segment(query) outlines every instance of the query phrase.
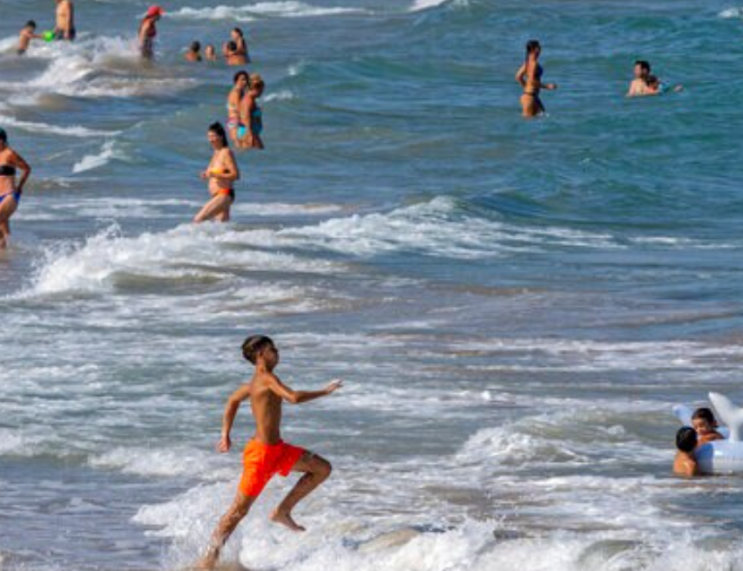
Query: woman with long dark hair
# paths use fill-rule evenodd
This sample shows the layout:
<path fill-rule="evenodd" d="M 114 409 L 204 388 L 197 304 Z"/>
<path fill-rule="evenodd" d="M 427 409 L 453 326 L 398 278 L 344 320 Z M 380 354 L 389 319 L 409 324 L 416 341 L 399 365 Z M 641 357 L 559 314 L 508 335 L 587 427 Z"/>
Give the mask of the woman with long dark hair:
<path fill-rule="evenodd" d="M 217 122 L 210 126 L 208 132 L 208 139 L 214 150 L 211 160 L 206 170 L 201 173 L 201 179 L 208 181 L 208 190 L 211 196 L 210 200 L 204 205 L 194 219 L 195 224 L 208 220 L 215 219 L 220 222 L 228 222 L 230 218 L 230 208 L 235 199 L 234 182 L 241 177 L 233 154 L 229 146 L 227 135 L 222 125 Z"/>
<path fill-rule="evenodd" d="M 541 89 L 552 90 L 557 89 L 557 85 L 553 83 L 542 83 L 543 68 L 538 62 L 541 52 L 541 46 L 537 40 L 530 40 L 526 45 L 526 55 L 525 62 L 519 69 L 516 74 L 516 80 L 522 87 L 524 91 L 520 100 L 522 108 L 523 116 L 530 118 L 544 113 L 545 109 L 539 96 Z"/>
<path fill-rule="evenodd" d="M 227 121 L 227 128 L 229 135 L 233 142 L 237 144 L 238 140 L 238 129 L 243 125 L 241 120 L 240 109 L 241 102 L 249 85 L 249 74 L 245 71 L 240 71 L 235 74 L 233 82 L 233 87 L 228 96 L 227 105 L 228 118 Z"/>

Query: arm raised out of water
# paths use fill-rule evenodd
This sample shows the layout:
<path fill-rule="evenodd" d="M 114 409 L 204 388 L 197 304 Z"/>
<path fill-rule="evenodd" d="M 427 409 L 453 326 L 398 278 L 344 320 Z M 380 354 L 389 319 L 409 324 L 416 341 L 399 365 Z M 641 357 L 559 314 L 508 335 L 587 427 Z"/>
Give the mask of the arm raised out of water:
<path fill-rule="evenodd" d="M 231 447 L 231 442 L 230 435 L 233 424 L 241 403 L 251 397 L 251 384 L 245 384 L 236 390 L 228 399 L 223 418 L 221 439 L 217 446 L 217 450 L 221 453 L 227 453 Z"/>
<path fill-rule="evenodd" d="M 324 389 L 313 391 L 295 391 L 282 383 L 278 377 L 270 375 L 269 387 L 274 393 L 285 401 L 291 404 L 300 404 L 314 400 L 328 395 L 332 393 L 343 386 L 342 381 L 338 380 L 331 381 Z"/>

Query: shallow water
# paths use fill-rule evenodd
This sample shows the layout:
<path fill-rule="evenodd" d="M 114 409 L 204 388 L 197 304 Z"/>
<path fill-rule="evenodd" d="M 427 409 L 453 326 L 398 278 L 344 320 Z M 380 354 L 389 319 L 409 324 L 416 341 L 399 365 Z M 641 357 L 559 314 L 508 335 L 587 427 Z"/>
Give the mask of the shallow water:
<path fill-rule="evenodd" d="M 30 16 L 49 28 L 52 15 L 47 0 L 2 0 L 0 24 L 0 124 L 36 170 L 14 221 L 14 246 L 0 258 L 0 549 L 2 570 L 172 569 L 192 561 L 233 492 L 240 469 L 239 446 L 227 457 L 213 453 L 225 398 L 250 372 L 238 350 L 246 334 L 268 332 L 282 347 L 281 375 L 291 386 L 312 387 L 341 376 L 348 385 L 334 397 L 286 411 L 285 438 L 329 457 L 336 469 L 328 485 L 296 512 L 311 530 L 299 538 L 267 524 L 266 515 L 288 483 L 276 480 L 228 546 L 226 559 L 254 570 L 603 570 L 743 570 L 739 480 L 727 477 L 685 482 L 670 477 L 675 402 L 702 403 L 709 389 L 743 402 L 739 379 L 743 232 L 738 96 L 743 86 L 742 8 L 725 0 L 615 1 L 319 0 L 234 4 L 213 0 L 166 5 L 156 66 L 142 67 L 132 46 L 138 18 L 147 2 L 98 0 L 79 3 L 79 40 L 74 46 L 36 44 L 23 61 L 13 55 L 16 31 Z M 188 222 L 207 196 L 198 175 L 208 160 L 207 125 L 221 119 L 233 69 L 183 64 L 180 49 L 194 39 L 219 44 L 236 22 L 247 30 L 254 66 L 268 81 L 264 103 L 266 152 L 239 155 L 243 176 L 231 225 L 192 227 Z M 543 96 L 549 116 L 529 123 L 520 119 L 514 74 L 528 38 L 541 38 L 546 79 L 561 87 Z M 648 58 L 665 81 L 684 84 L 685 91 L 639 102 L 623 98 L 635 58 Z M 251 434 L 248 414 L 239 415 L 234 440 L 239 443 Z"/>

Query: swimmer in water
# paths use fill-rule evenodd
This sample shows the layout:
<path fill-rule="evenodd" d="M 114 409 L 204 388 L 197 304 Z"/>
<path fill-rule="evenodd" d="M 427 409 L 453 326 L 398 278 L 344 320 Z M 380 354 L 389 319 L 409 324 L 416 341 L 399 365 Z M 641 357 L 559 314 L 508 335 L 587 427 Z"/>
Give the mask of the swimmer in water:
<path fill-rule="evenodd" d="M 54 35 L 56 40 L 74 41 L 76 37 L 75 18 L 75 10 L 72 0 L 55 0 L 57 5 L 56 9 Z"/>
<path fill-rule="evenodd" d="M 204 52 L 206 61 L 208 61 L 212 62 L 217 61 L 217 56 L 215 47 L 211 44 L 210 44 L 205 47 L 205 51 Z"/>
<path fill-rule="evenodd" d="M 692 416 L 692 426 L 696 432 L 698 440 L 698 446 L 717 440 L 722 440 L 725 438 L 717 431 L 718 425 L 715 416 L 711 409 L 703 407 L 696 410 Z"/>
<path fill-rule="evenodd" d="M 557 85 L 553 83 L 542 83 L 543 68 L 538 62 L 541 52 L 541 47 L 538 41 L 534 40 L 530 40 L 526 45 L 526 57 L 525 62 L 519 69 L 516 74 L 516 81 L 521 85 L 524 90 L 520 100 L 522 108 L 522 113 L 524 117 L 531 118 L 544 113 L 545 109 L 539 96 L 541 89 L 553 90 L 557 89 Z"/>
<path fill-rule="evenodd" d="M 660 92 L 660 87 L 657 78 L 654 87 L 649 81 L 652 76 L 650 75 L 651 69 L 649 62 L 642 60 L 636 60 L 634 67 L 634 77 L 629 87 L 627 97 L 632 97 L 656 95 Z"/>
<path fill-rule="evenodd" d="M 208 133 L 208 139 L 214 150 L 212 158 L 206 170 L 201 173 L 201 178 L 208 181 L 208 188 L 211 198 L 198 213 L 194 219 L 194 223 L 200 223 L 208 220 L 215 219 L 220 222 L 228 222 L 230 218 L 230 209 L 235 199 L 234 182 L 240 178 L 240 173 L 233 154 L 229 147 L 227 136 L 222 125 L 219 123 L 215 123 L 210 126 Z"/>
<path fill-rule="evenodd" d="M 694 455 L 694 451 L 698 444 L 697 433 L 692 427 L 683 427 L 677 431 L 676 437 L 677 453 L 674 460 L 673 469 L 674 473 L 680 476 L 687 477 L 693 477 L 699 475 L 699 471 L 698 464 Z"/>
<path fill-rule="evenodd" d="M 245 149 L 265 149 L 261 136 L 263 128 L 262 111 L 258 104 L 258 100 L 264 92 L 265 85 L 263 80 L 259 74 L 251 74 L 250 76 L 248 92 L 243 99 L 240 109 L 240 117 L 242 125 L 238 130 L 238 135 L 240 142 L 239 147 Z"/>
<path fill-rule="evenodd" d="M 223 54 L 225 58 L 227 65 L 232 66 L 241 66 L 247 64 L 247 60 L 245 56 L 237 51 L 237 44 L 233 41 L 227 41 L 223 47 Z"/>
<path fill-rule="evenodd" d="M 7 248 L 9 238 L 11 233 L 10 228 L 10 219 L 17 209 L 26 183 L 31 174 L 31 168 L 23 158 L 8 145 L 7 133 L 0 127 L 0 250 Z M 16 185 L 16 178 L 17 170 L 21 170 L 23 173 Z"/>
<path fill-rule="evenodd" d="M 227 125 L 227 129 L 231 139 L 235 144 L 239 146 L 238 133 L 238 129 L 243 126 L 240 114 L 240 106 L 245 94 L 245 91 L 249 84 L 249 74 L 245 71 L 240 71 L 235 74 L 233 82 L 233 87 L 228 96 L 227 105 L 228 116 Z"/>
<path fill-rule="evenodd" d="M 28 49 L 32 39 L 43 39 L 44 36 L 35 33 L 37 27 L 36 22 L 32 20 L 27 22 L 20 32 L 19 37 L 19 42 L 17 50 L 17 55 L 24 55 Z"/>
<path fill-rule="evenodd" d="M 202 62 L 202 57 L 200 52 L 201 48 L 201 44 L 197 41 L 193 41 L 190 45 L 185 55 L 185 60 L 189 62 Z"/>
<path fill-rule="evenodd" d="M 266 336 L 256 335 L 248 338 L 243 344 L 242 349 L 245 359 L 255 366 L 255 372 L 250 382 L 239 387 L 228 399 L 223 418 L 221 439 L 216 449 L 222 453 L 228 452 L 232 445 L 230 434 L 238 410 L 242 402 L 249 400 L 255 422 L 255 432 L 253 437 L 246 445 L 243 456 L 243 472 L 234 501 L 215 529 L 204 555 L 196 568 L 209 570 L 214 569 L 222 548 L 273 476 L 278 473 L 286 477 L 292 472 L 303 474 L 295 486 L 271 513 L 270 520 L 283 525 L 294 531 L 306 531 L 293 519 L 292 512 L 295 506 L 312 492 L 330 476 L 332 468 L 327 460 L 309 451 L 284 442 L 281 436 L 282 407 L 285 402 L 294 405 L 304 403 L 327 396 L 342 387 L 342 381 L 332 381 L 324 389 L 312 391 L 296 391 L 286 385 L 275 375 L 274 371 L 279 362 L 279 352 L 272 340 Z"/>
<path fill-rule="evenodd" d="M 236 47 L 235 52 L 236 54 L 244 57 L 246 65 L 251 61 L 249 56 L 247 44 L 242 29 L 235 27 L 231 32 L 231 39 L 235 44 Z"/>
<path fill-rule="evenodd" d="M 138 33 L 139 43 L 141 56 L 148 60 L 154 59 L 154 49 L 155 39 L 157 35 L 157 23 L 161 18 L 164 13 L 163 9 L 159 6 L 151 6 L 147 11 L 145 16 L 140 25 Z"/>

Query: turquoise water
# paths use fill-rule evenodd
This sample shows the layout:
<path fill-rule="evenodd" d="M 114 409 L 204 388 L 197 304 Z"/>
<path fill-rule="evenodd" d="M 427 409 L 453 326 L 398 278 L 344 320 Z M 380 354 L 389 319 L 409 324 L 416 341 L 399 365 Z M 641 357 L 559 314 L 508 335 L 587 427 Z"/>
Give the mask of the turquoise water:
<path fill-rule="evenodd" d="M 732 477 L 683 482 L 670 476 L 675 402 L 702 403 L 711 389 L 743 402 L 739 379 L 743 232 L 738 95 L 743 87 L 743 8 L 726 1 L 431 1 L 190 2 L 166 4 L 155 66 L 142 67 L 132 42 L 145 1 L 78 1 L 79 41 L 73 45 L 35 45 L 24 60 L 13 54 L 18 27 L 32 16 L 48 29 L 52 14 L 47 0 L 3 0 L 0 15 L 0 122 L 35 171 L 15 218 L 13 248 L 0 257 L 0 551 L 2 570 L 180 569 L 195 557 L 232 494 L 240 471 L 240 456 L 213 453 L 226 395 L 251 374 L 238 349 L 247 334 L 269 332 L 282 347 L 281 377 L 292 386 L 311 387 L 341 376 L 348 385 L 332 398 L 287 411 L 285 438 L 327 456 L 337 468 L 329 484 L 296 513 L 311 531 L 298 538 L 268 524 L 265 516 L 287 486 L 275 481 L 229 545 L 226 557 L 255 570 L 447 571 L 452 570 L 696 570 L 741 568 L 740 482 Z M 181 50 L 194 39 L 219 44 L 236 23 L 246 29 L 255 70 L 265 76 L 265 152 L 238 155 L 243 174 L 231 225 L 188 224 L 208 195 L 198 176 L 210 157 L 205 128 L 223 117 L 233 68 L 183 63 Z M 545 77 L 560 89 L 543 94 L 548 116 L 524 122 L 514 75 L 532 36 L 542 40 Z M 660 78 L 685 90 L 639 101 L 623 98 L 637 58 L 649 59 Z M 234 441 L 248 438 L 251 421 L 239 415 Z"/>

